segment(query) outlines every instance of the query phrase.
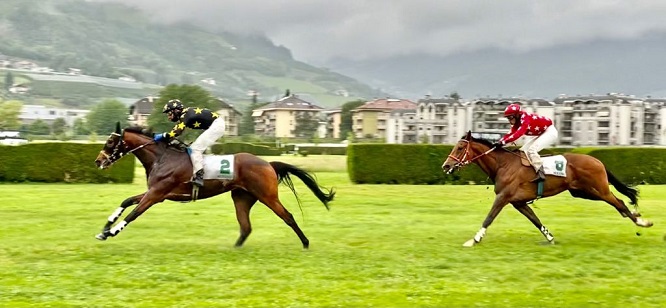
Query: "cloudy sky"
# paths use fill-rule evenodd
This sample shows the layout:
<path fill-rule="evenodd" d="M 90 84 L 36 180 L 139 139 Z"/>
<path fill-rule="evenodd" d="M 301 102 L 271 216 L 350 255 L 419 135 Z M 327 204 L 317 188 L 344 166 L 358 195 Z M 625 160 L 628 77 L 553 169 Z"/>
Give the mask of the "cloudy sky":
<path fill-rule="evenodd" d="M 161 22 L 187 21 L 210 28 L 243 33 L 263 33 L 276 44 L 289 48 L 296 59 L 320 64 L 334 57 L 357 59 L 380 58 L 422 52 L 437 55 L 447 55 L 483 49 L 499 49 L 522 52 L 562 45 L 581 43 L 599 40 L 628 40 L 651 34 L 666 32 L 666 1 L 654 0 L 633 0 L 629 1 L 609 0 L 512 0 L 490 1 L 465 0 L 200 0 L 97 0 L 121 2 L 147 10 Z"/>

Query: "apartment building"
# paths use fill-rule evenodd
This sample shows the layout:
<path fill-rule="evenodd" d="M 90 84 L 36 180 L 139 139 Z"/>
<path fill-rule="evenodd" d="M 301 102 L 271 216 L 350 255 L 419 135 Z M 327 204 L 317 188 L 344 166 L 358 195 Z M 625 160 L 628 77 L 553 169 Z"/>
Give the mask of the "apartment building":
<path fill-rule="evenodd" d="M 341 139 L 340 132 L 340 126 L 342 122 L 342 109 L 333 109 L 331 110 L 327 110 L 322 113 L 325 115 L 326 121 L 326 131 L 325 135 L 330 138 Z"/>
<path fill-rule="evenodd" d="M 512 98 L 481 98 L 463 102 L 450 98 L 434 99 L 427 96 L 423 99 L 418 100 L 415 108 L 411 109 L 394 110 L 388 114 L 388 132 L 384 137 L 388 143 L 414 143 L 419 142 L 453 144 L 469 130 L 485 138 L 496 139 L 508 132 L 511 126 L 502 115 L 504 110 L 510 103 L 520 103 L 527 112 L 533 112 L 552 118 L 559 132 L 558 146 L 633 145 L 666 145 L 666 99 L 647 98 L 643 99 L 616 93 L 609 93 L 605 95 L 575 96 L 562 95 L 551 101 L 540 99 Z M 382 129 L 381 122 L 377 122 L 377 130 Z M 383 137 L 378 133 L 377 138 Z"/>
<path fill-rule="evenodd" d="M 352 111 L 352 128 L 355 138 L 362 138 L 368 137 L 372 138 L 387 138 L 387 129 L 391 112 L 398 110 L 412 110 L 416 108 L 416 103 L 405 99 L 396 99 L 387 98 L 383 99 L 376 99 L 365 103 Z"/>
<path fill-rule="evenodd" d="M 322 116 L 323 108 L 307 101 L 295 94 L 289 94 L 261 108 L 253 110 L 252 117 L 255 124 L 255 134 L 265 136 L 284 138 L 289 138 L 298 137 L 296 134 L 297 121 L 304 119 L 316 120 L 318 124 L 316 129 L 320 138 L 320 129 L 326 130 L 325 125 L 319 125 L 319 120 Z"/>

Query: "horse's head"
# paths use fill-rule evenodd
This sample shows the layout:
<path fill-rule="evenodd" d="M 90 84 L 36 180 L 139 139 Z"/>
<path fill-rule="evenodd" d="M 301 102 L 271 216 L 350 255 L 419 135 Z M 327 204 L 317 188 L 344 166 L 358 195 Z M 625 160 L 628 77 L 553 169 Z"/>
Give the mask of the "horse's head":
<path fill-rule="evenodd" d="M 470 153 L 470 146 L 472 137 L 470 130 L 465 136 L 458 141 L 445 161 L 442 166 L 443 171 L 448 174 L 452 173 L 456 170 L 469 163 L 471 154 Z"/>
<path fill-rule="evenodd" d="M 470 130 L 463 138 L 462 137 L 454 147 L 442 166 L 443 171 L 447 173 L 451 173 L 458 169 L 479 159 L 495 150 L 492 143 L 485 139 L 474 138 Z"/>
<path fill-rule="evenodd" d="M 106 169 L 126 154 L 130 153 L 144 146 L 153 142 L 152 138 L 146 136 L 141 134 L 132 134 L 140 137 L 138 138 L 128 138 L 129 134 L 125 134 L 125 130 L 120 130 L 120 123 L 117 123 L 115 132 L 112 132 L 106 141 L 102 149 L 95 160 L 95 164 L 101 169 Z"/>

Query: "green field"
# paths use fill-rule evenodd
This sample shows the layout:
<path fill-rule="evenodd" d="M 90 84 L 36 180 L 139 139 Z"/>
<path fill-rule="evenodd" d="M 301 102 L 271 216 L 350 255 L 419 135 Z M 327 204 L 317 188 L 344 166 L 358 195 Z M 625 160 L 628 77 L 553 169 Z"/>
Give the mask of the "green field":
<path fill-rule="evenodd" d="M 535 211 L 555 236 L 556 245 L 547 244 L 530 222 L 510 207 L 500 214 L 479 246 L 463 249 L 462 243 L 472 237 L 485 217 L 494 193 L 486 186 L 351 185 L 345 172 L 318 172 L 318 180 L 325 186 L 335 186 L 338 193 L 328 212 L 300 182 L 297 188 L 305 204 L 301 211 L 286 186 L 281 188 L 282 199 L 311 241 L 311 249 L 303 250 L 296 234 L 262 204 L 252 211 L 253 232 L 241 249 L 233 247 L 239 231 L 229 194 L 189 204 L 168 202 L 154 206 L 117 236 L 103 243 L 94 239 L 109 215 L 125 197 L 141 192 L 145 188 L 140 177 L 135 184 L 107 185 L 37 184 L 1 184 L 0 267 L 0 307 L 42 306 L 59 307 L 191 307 L 195 306 L 282 307 L 585 307 L 666 307 L 665 278 L 666 186 L 641 186 L 641 209 L 644 217 L 656 223 L 636 237 L 637 228 L 607 204 L 573 198 L 566 194 L 536 202 Z M 333 164 L 334 158 L 323 164 L 309 156 L 307 161 L 290 158 L 291 162 L 313 167 Z"/>

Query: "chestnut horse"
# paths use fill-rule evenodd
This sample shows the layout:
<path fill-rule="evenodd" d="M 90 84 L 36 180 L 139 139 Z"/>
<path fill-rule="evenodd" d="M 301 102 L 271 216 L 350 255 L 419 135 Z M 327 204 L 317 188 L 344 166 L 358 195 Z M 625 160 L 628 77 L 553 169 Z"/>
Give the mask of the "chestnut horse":
<path fill-rule="evenodd" d="M 240 235 L 235 244 L 236 247 L 241 247 L 251 232 L 249 213 L 253 205 L 259 201 L 267 206 L 288 225 L 293 229 L 301 241 L 304 248 L 309 248 L 309 241 L 297 224 L 292 215 L 282 204 L 278 197 L 278 183 L 285 183 L 295 194 L 300 207 L 300 201 L 288 174 L 294 175 L 303 181 L 306 185 L 327 208 L 335 193 L 331 190 L 323 191 L 311 174 L 297 167 L 281 162 L 267 162 L 251 154 L 239 153 L 234 155 L 234 169 L 235 177 L 231 180 L 204 180 L 204 186 L 199 189 L 198 196 L 193 197 L 193 185 L 190 181 L 192 174 L 192 165 L 184 146 L 176 147 L 165 142 L 154 142 L 150 130 L 139 127 L 130 127 L 121 131 L 118 123 L 115 132 L 110 135 L 95 161 L 99 168 L 107 168 L 126 154 L 132 153 L 137 157 L 145 169 L 147 177 L 148 191 L 125 199 L 117 210 L 110 215 L 101 233 L 95 237 L 101 241 L 114 236 L 152 206 L 165 200 L 180 201 L 191 201 L 196 198 L 201 199 L 212 197 L 230 191 L 235 206 L 237 219 L 240 226 Z M 126 208 L 134 204 L 138 204 L 134 210 L 126 216 L 124 220 L 113 226 Z"/>
<path fill-rule="evenodd" d="M 504 207 L 509 203 L 535 225 L 549 242 L 553 243 L 554 237 L 542 223 L 527 203 L 537 198 L 537 184 L 529 181 L 535 176 L 534 168 L 522 166 L 519 153 L 500 148 L 493 148 L 490 141 L 474 138 L 469 131 L 454 147 L 442 166 L 444 172 L 450 173 L 470 163 L 475 163 L 484 171 L 493 182 L 496 196 L 489 212 L 480 229 L 473 238 L 464 243 L 467 248 L 478 243 L 485 237 L 486 230 Z M 640 218 L 638 213 L 630 211 L 621 199 L 617 198 L 609 189 L 609 182 L 621 193 L 628 197 L 633 205 L 637 205 L 638 194 L 637 190 L 624 184 L 605 168 L 604 164 L 592 156 L 581 154 L 566 153 L 562 155 L 567 159 L 566 172 L 566 177 L 548 175 L 544 183 L 543 197 L 554 196 L 568 189 L 572 196 L 592 200 L 602 200 L 613 206 L 622 216 L 630 218 L 638 227 L 652 227 L 652 222 Z"/>

